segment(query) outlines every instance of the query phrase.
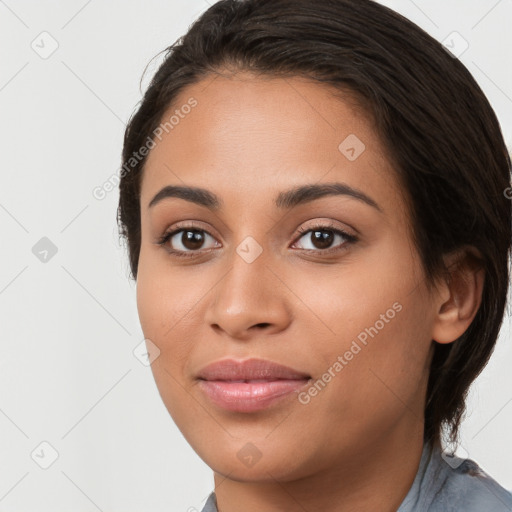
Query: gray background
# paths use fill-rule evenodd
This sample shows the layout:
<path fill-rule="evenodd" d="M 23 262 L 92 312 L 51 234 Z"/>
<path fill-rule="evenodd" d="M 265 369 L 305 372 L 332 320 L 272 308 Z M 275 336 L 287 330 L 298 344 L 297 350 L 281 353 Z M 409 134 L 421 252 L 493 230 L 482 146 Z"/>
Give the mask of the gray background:
<path fill-rule="evenodd" d="M 189 446 L 171 420 L 160 398 L 150 370 L 132 354 L 143 339 L 135 304 L 135 284 L 128 280 L 128 257 L 118 238 L 116 222 L 117 188 L 98 201 L 91 192 L 118 172 L 125 124 L 141 96 L 139 82 L 146 63 L 186 31 L 189 25 L 209 5 L 205 0 L 169 1 L 72 0 L 68 1 L 0 0 L 0 135 L 2 158 L 0 197 L 1 260 L 0 271 L 1 352 L 0 367 L 0 511 L 191 511 L 200 510 L 213 486 L 212 473 Z M 432 1 L 390 0 L 383 3 L 397 10 L 442 42 L 456 30 L 455 50 L 461 51 L 464 39 L 470 46 L 459 56 L 486 93 L 499 118 L 509 147 L 512 140 L 512 69 L 510 65 L 512 1 L 440 0 Z M 472 389 L 459 453 L 474 459 L 505 487 L 512 490 L 512 371 L 511 320 L 507 318 L 492 360 Z M 142 84 L 144 89 L 162 57 L 153 60 Z M 59 47 L 49 56 L 53 44 Z"/>

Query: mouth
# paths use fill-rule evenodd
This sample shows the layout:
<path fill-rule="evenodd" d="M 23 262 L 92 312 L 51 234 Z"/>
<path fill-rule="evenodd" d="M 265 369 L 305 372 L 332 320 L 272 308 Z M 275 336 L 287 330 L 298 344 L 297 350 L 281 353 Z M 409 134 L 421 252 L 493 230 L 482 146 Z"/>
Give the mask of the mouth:
<path fill-rule="evenodd" d="M 231 359 L 225 359 L 209 365 L 202 369 L 197 376 L 199 387 L 210 401 L 216 405 L 226 410 L 249 413 L 263 410 L 280 401 L 294 392 L 298 392 L 307 385 L 311 377 L 305 373 L 277 363 L 260 359 L 251 359 L 243 361 L 238 361 Z"/>

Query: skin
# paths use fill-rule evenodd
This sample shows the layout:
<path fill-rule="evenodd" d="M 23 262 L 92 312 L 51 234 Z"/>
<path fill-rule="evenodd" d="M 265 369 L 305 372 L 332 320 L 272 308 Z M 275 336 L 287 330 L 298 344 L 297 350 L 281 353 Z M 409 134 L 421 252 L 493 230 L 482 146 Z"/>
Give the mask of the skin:
<path fill-rule="evenodd" d="M 331 88 L 302 78 L 264 78 L 241 72 L 229 75 L 206 78 L 182 91 L 164 119 L 193 96 L 199 104 L 149 152 L 142 181 L 140 198 L 142 235 L 137 284 L 137 305 L 143 332 L 161 351 L 151 366 L 162 400 L 181 432 L 200 457 L 213 469 L 219 511 L 347 511 L 364 510 L 395 511 L 406 496 L 416 474 L 422 450 L 426 385 L 434 343 L 451 343 L 466 330 L 478 309 L 484 276 L 464 263 L 464 252 L 447 256 L 447 263 L 461 261 L 461 269 L 429 290 L 412 238 L 408 210 L 390 161 L 370 119 L 351 101 L 334 96 Z M 249 413 L 229 412 L 211 403 L 198 387 L 197 372 L 207 364 L 230 356 L 236 359 L 256 357 L 278 362 L 309 374 L 315 382 L 346 352 L 360 333 L 374 324 L 397 302 L 402 308 L 354 357 L 305 405 L 295 392 L 264 411 Z M 273 205 L 277 194 L 298 185 L 342 182 L 374 199 L 380 210 L 348 195 L 328 195 L 286 211 Z M 149 209 L 150 200 L 166 185 L 198 186 L 212 191 L 224 204 L 216 212 L 180 198 L 166 198 Z M 203 245 L 184 245 L 181 232 L 163 247 L 156 240 L 182 221 L 195 221 L 194 229 L 203 229 Z M 358 237 L 355 243 L 335 234 L 330 245 L 318 245 L 308 231 L 318 224 L 328 224 Z M 365 150 L 352 162 L 337 148 L 350 133 L 365 143 Z M 263 251 L 249 264 L 235 250 L 250 235 Z M 250 466 L 236 455 L 245 447 L 261 457 Z M 192 258 L 180 258 L 168 252 L 171 245 L 178 250 L 196 252 Z M 322 248 L 342 248 L 336 253 L 322 254 Z"/>

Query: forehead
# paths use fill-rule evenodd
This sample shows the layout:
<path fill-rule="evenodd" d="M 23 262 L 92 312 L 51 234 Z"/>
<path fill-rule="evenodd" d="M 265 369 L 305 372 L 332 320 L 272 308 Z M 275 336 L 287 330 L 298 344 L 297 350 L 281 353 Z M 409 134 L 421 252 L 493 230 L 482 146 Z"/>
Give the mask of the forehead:
<path fill-rule="evenodd" d="M 234 198 L 265 197 L 271 202 L 277 194 L 269 192 L 310 183 L 342 181 L 355 188 L 364 189 L 369 195 L 396 194 L 397 187 L 390 164 L 370 118 L 355 101 L 353 95 L 336 90 L 332 87 L 299 77 L 256 77 L 248 72 L 228 76 L 212 75 L 182 90 L 171 106 L 162 117 L 159 135 L 147 158 L 141 188 L 141 202 L 144 207 L 159 189 L 169 184 L 199 186 L 213 190 L 219 195 L 230 195 Z"/>

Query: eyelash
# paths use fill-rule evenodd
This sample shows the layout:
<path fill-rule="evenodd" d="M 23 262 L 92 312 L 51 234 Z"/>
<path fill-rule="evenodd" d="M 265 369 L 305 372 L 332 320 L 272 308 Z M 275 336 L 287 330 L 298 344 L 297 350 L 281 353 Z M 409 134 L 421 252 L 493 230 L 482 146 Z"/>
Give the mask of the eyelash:
<path fill-rule="evenodd" d="M 331 249 L 319 249 L 315 250 L 311 249 L 302 249 L 305 251 L 316 254 L 320 253 L 324 255 L 339 252 L 345 249 L 346 244 L 352 244 L 358 241 L 357 237 L 346 232 L 329 224 L 317 224 L 306 228 L 300 228 L 298 231 L 300 235 L 295 239 L 298 240 L 308 233 L 316 231 L 330 231 L 341 236 L 347 240 L 341 244 Z M 213 236 L 204 229 L 191 225 L 184 226 L 181 226 L 173 230 L 166 233 L 159 238 L 156 243 L 162 246 L 166 244 L 174 235 L 183 231 L 197 231 L 205 233 L 213 238 Z M 199 251 L 182 251 L 168 248 L 167 250 L 174 256 L 186 258 L 195 257 L 201 252 Z"/>

